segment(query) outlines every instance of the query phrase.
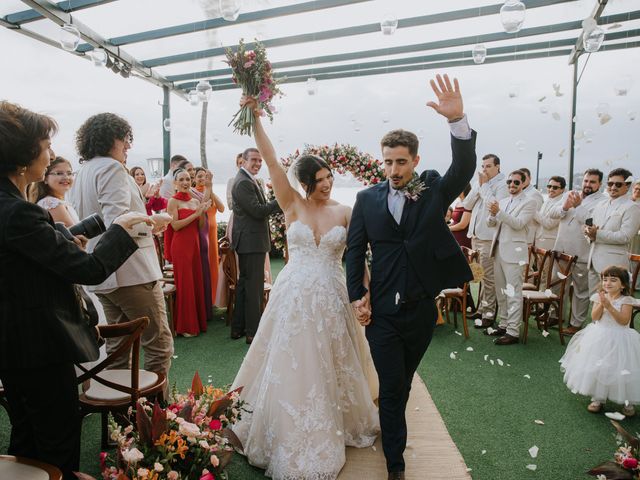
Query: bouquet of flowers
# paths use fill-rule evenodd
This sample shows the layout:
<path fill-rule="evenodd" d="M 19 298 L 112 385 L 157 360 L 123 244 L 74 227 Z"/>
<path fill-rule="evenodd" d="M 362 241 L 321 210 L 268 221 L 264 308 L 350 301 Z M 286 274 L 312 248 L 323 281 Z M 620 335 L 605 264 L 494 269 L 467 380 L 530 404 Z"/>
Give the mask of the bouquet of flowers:
<path fill-rule="evenodd" d="M 157 403 L 152 405 L 145 399 L 139 399 L 135 413 L 129 412 L 130 424 L 123 428 L 111 416 L 109 422 L 110 436 L 118 445 L 115 459 L 111 459 L 106 452 L 101 453 L 100 458 L 103 480 L 203 480 L 227 479 L 225 468 L 231 460 L 234 450 L 242 451 L 241 442 L 229 427 L 241 418 L 244 402 L 238 398 L 242 388 L 228 392 L 212 386 L 204 387 L 197 371 L 192 382 L 192 389 L 185 394 L 174 392 L 171 396 L 172 403 L 163 409 Z"/>
<path fill-rule="evenodd" d="M 254 97 L 258 103 L 258 108 L 273 121 L 274 108 L 270 101 L 277 95 L 283 95 L 274 76 L 271 65 L 267 58 L 265 48 L 259 41 L 255 40 L 255 46 L 253 50 L 247 50 L 242 38 L 235 53 L 230 48 L 226 49 L 226 62 L 232 69 L 232 80 L 242 88 L 244 95 Z M 254 114 L 249 106 L 243 106 L 233 117 L 229 125 L 233 123 L 234 131 L 251 136 L 255 123 Z"/>
<path fill-rule="evenodd" d="M 594 468 L 587 473 L 598 478 L 598 480 L 640 480 L 640 467 L 639 463 L 640 445 L 640 437 L 635 437 L 628 433 L 618 422 L 611 420 L 619 435 L 617 435 L 619 447 L 614 456 L 614 461 L 606 462 Z"/>

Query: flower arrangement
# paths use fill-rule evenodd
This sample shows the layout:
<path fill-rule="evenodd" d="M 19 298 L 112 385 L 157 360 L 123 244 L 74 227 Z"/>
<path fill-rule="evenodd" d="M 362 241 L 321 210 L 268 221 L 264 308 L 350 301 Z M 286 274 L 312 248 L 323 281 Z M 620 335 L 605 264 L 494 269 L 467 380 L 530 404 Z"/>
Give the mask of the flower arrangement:
<path fill-rule="evenodd" d="M 614 461 L 606 462 L 590 470 L 588 473 L 600 480 L 640 480 L 640 467 L 639 463 L 640 447 L 640 437 L 629 434 L 618 422 L 611 420 L 618 433 L 617 437 L 619 446 L 618 450 L 614 453 Z"/>
<path fill-rule="evenodd" d="M 385 178 L 383 165 L 370 154 L 361 152 L 352 144 L 337 144 L 320 146 L 306 145 L 302 153 L 316 155 L 324 159 L 333 170 L 342 175 L 350 173 L 365 186 L 372 185 L 382 182 Z M 270 216 L 270 226 L 273 250 L 277 252 L 283 252 L 286 244 L 284 215 L 280 214 Z M 298 151 L 280 160 L 286 172 L 297 157 L 302 154 Z M 268 196 L 270 200 L 275 198 L 271 187 L 268 183 Z"/>
<path fill-rule="evenodd" d="M 239 42 L 237 51 L 233 52 L 230 48 L 226 49 L 226 62 L 232 69 L 232 80 L 242 88 L 244 95 L 256 98 L 258 108 L 273 121 L 274 108 L 271 102 L 276 95 L 282 95 L 279 85 L 279 81 L 275 79 L 271 64 L 267 59 L 266 52 L 263 44 L 256 40 L 254 50 L 247 50 L 242 38 Z M 229 125 L 233 123 L 234 132 L 251 136 L 255 125 L 254 113 L 249 106 L 243 106 L 233 117 Z"/>
<path fill-rule="evenodd" d="M 226 479 L 225 468 L 231 460 L 234 450 L 242 452 L 241 442 L 229 427 L 241 418 L 244 402 L 239 399 L 242 388 L 227 392 L 222 389 L 211 386 L 204 387 L 197 371 L 192 382 L 192 388 L 186 394 L 172 393 L 172 403 L 163 409 L 157 403 L 153 404 L 141 398 L 134 413 L 129 411 L 129 418 L 135 418 L 124 428 L 109 417 L 110 438 L 117 443 L 116 459 L 111 459 L 105 451 L 99 455 L 103 480 L 207 480 Z"/>
<path fill-rule="evenodd" d="M 417 201 L 421 195 L 423 191 L 427 188 L 415 171 L 412 178 L 401 190 L 405 197 L 410 201 Z"/>

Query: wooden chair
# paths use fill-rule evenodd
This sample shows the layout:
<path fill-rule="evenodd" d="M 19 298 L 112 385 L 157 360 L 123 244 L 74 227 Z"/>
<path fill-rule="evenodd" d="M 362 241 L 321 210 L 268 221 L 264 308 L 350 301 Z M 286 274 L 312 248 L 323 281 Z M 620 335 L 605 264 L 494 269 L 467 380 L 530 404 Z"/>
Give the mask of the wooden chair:
<path fill-rule="evenodd" d="M 124 337 L 124 341 L 119 345 L 117 349 L 96 365 L 89 369 L 82 365 L 76 365 L 83 372 L 78 378 L 78 383 L 83 385 L 83 391 L 79 397 L 82 417 L 94 412 L 100 413 L 102 421 L 101 444 L 103 449 L 108 448 L 108 413 L 125 413 L 130 406 L 135 408 L 137 402 L 140 397 L 153 398 L 161 398 L 167 380 L 164 374 L 139 369 L 140 338 L 144 329 L 149 323 L 149 319 L 145 316 L 131 321 L 112 325 L 99 325 L 100 335 L 104 338 L 111 338 Z M 131 357 L 131 369 L 106 369 L 117 359 L 123 356 Z"/>
<path fill-rule="evenodd" d="M 448 323 L 450 323 L 449 313 L 452 305 L 457 305 L 462 315 L 463 330 L 465 338 L 469 338 L 469 332 L 466 318 L 467 310 L 467 303 L 469 287 L 469 282 L 465 282 L 462 287 L 456 288 L 444 289 L 438 298 L 437 304 L 441 304 L 436 306 L 439 310 L 444 309 L 445 315 Z M 478 259 L 478 252 L 463 246 L 461 248 L 469 264 Z M 453 308 L 454 323 L 454 327 L 457 328 L 457 315 L 458 309 Z"/>
<path fill-rule="evenodd" d="M 552 260 L 552 251 L 536 247 L 532 245 L 529 248 L 528 262 L 525 267 L 524 277 L 523 290 L 540 290 L 541 285 L 545 268 Z"/>
<path fill-rule="evenodd" d="M 175 284 L 162 281 L 161 284 L 165 301 L 167 307 L 168 317 L 169 326 L 173 336 L 176 337 L 175 324 L 175 319 L 174 315 L 175 311 L 176 289 Z"/>
<path fill-rule="evenodd" d="M 235 252 L 231 249 L 229 240 L 224 236 L 219 242 L 219 255 L 224 258 L 222 262 L 222 271 L 227 284 L 227 303 L 226 326 L 230 325 L 231 320 L 233 316 L 233 310 L 236 298 L 236 290 L 238 279 L 238 265 Z M 265 281 L 264 284 L 261 311 L 264 311 L 268 302 L 272 287 L 271 283 Z"/>
<path fill-rule="evenodd" d="M 563 323 L 563 309 L 565 292 L 567 289 L 568 278 L 578 258 L 561 252 L 552 251 L 553 261 L 550 267 L 547 271 L 546 280 L 546 286 L 549 291 L 527 290 L 523 290 L 523 316 L 524 330 L 522 342 L 526 343 L 528 332 L 529 318 L 535 305 L 540 308 L 536 318 L 538 329 L 548 329 L 549 309 L 552 305 L 556 307 L 556 311 L 558 315 L 558 327 L 561 345 L 564 345 L 564 337 L 562 329 Z"/>
<path fill-rule="evenodd" d="M 631 283 L 631 296 L 633 296 L 638 289 L 637 283 L 640 272 L 640 254 L 629 254 L 629 260 L 631 265 L 636 264 L 633 268 Z M 630 325 L 631 328 L 635 328 L 634 326 L 634 322 L 636 315 L 640 314 L 640 306 L 634 306 L 633 308 L 631 320 Z"/>
<path fill-rule="evenodd" d="M 20 479 L 41 480 L 62 480 L 62 472 L 55 466 L 35 460 L 19 457 L 4 455 L 0 455 L 0 478 L 10 480 Z"/>

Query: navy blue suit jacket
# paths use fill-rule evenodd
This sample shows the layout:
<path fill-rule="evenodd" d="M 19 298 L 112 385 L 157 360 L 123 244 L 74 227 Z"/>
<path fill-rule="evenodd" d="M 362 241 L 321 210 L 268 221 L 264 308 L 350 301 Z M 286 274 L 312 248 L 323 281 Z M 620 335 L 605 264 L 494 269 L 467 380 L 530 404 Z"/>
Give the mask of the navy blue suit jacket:
<path fill-rule="evenodd" d="M 472 132 L 472 139 L 462 140 L 451 137 L 453 162 L 443 177 L 435 170 L 424 171 L 420 177 L 427 187 L 416 201 L 406 200 L 399 226 L 389 211 L 387 198 L 389 190 L 388 181 L 359 192 L 353 211 L 348 234 L 346 260 L 348 292 L 351 302 L 361 298 L 367 291 L 363 284 L 364 269 L 367 246 L 371 245 L 372 255 L 370 294 L 373 315 L 395 314 L 405 302 L 411 302 L 425 297 L 434 298 L 442 289 L 456 287 L 473 278 L 466 259 L 444 220 L 444 216 L 449 206 L 471 180 L 476 167 L 475 141 L 477 132 Z"/>

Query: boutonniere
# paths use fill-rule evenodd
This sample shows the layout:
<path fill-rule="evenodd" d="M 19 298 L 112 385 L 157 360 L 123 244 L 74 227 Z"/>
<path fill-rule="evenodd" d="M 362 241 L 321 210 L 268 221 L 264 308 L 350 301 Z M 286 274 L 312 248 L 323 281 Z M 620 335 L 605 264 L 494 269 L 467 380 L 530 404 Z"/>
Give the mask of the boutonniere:
<path fill-rule="evenodd" d="M 423 191 L 427 189 L 426 185 L 421 180 L 415 171 L 413 177 L 402 190 L 402 192 L 407 199 L 414 202 L 419 199 Z"/>

